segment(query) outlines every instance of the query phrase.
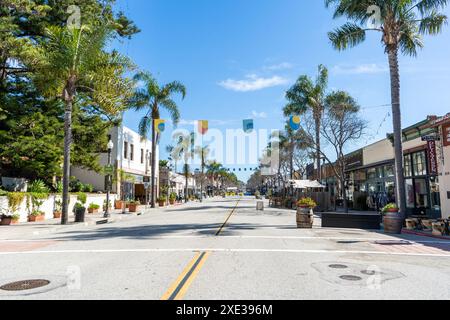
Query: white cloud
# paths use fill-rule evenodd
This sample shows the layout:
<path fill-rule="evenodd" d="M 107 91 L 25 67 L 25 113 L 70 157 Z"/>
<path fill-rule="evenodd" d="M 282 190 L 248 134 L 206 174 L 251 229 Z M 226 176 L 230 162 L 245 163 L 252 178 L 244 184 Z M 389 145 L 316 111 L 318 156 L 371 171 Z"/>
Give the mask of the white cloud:
<path fill-rule="evenodd" d="M 273 71 L 286 70 L 291 69 L 294 67 L 293 64 L 286 62 L 281 63 L 267 66 L 264 66 L 263 69 L 269 71 Z"/>
<path fill-rule="evenodd" d="M 252 112 L 252 117 L 256 119 L 266 119 L 268 116 L 266 112 L 258 112 L 254 110 Z"/>
<path fill-rule="evenodd" d="M 270 78 L 259 77 L 256 75 L 247 75 L 245 80 L 240 80 L 228 79 L 218 84 L 226 89 L 241 92 L 257 91 L 260 90 L 285 84 L 288 82 L 288 79 L 278 76 L 268 77 Z"/>
<path fill-rule="evenodd" d="M 179 121 L 179 125 L 182 126 L 191 126 L 191 125 L 193 126 L 197 124 L 197 121 L 193 120 L 190 120 L 182 119 Z"/>
<path fill-rule="evenodd" d="M 332 72 L 335 74 L 371 74 L 384 73 L 389 71 L 388 67 L 386 65 L 373 63 L 371 64 L 365 64 L 349 66 L 350 65 L 340 65 L 333 67 Z"/>

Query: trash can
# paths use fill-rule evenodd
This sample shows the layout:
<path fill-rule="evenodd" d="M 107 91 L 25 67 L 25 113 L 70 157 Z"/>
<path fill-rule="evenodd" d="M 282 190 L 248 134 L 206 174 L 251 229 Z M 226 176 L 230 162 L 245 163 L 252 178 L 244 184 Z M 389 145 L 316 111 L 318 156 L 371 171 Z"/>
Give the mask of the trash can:
<path fill-rule="evenodd" d="M 264 202 L 262 201 L 257 201 L 257 211 L 264 211 Z"/>
<path fill-rule="evenodd" d="M 75 223 L 84 223 L 85 221 L 86 208 L 77 208 L 75 211 Z"/>

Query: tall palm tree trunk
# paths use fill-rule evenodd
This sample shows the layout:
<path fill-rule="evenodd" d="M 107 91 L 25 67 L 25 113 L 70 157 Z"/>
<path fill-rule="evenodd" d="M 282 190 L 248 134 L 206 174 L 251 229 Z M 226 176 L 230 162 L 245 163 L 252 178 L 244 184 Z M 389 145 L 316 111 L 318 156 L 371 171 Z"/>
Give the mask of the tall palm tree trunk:
<path fill-rule="evenodd" d="M 320 183 L 322 179 L 321 160 L 321 155 L 320 150 L 321 152 L 320 132 L 320 119 L 317 115 L 315 118 L 315 132 L 316 138 L 315 136 L 316 142 L 316 162 L 318 173 L 318 179 Z"/>
<path fill-rule="evenodd" d="M 71 157 L 72 123 L 72 115 L 73 103 L 71 99 L 66 102 L 65 116 L 64 131 L 64 153 L 63 176 L 63 184 L 62 209 L 61 224 L 64 225 L 68 224 L 69 208 L 70 194 L 69 196 L 70 170 Z"/>
<path fill-rule="evenodd" d="M 290 179 L 293 180 L 294 178 L 294 153 L 295 149 L 294 142 L 291 140 L 293 140 L 291 137 L 290 154 Z"/>
<path fill-rule="evenodd" d="M 397 203 L 403 217 L 406 217 L 406 198 L 403 165 L 402 133 L 401 113 L 400 106 L 400 81 L 398 57 L 398 48 L 388 49 L 388 53 L 391 82 L 391 90 L 392 112 L 393 119 L 394 141 L 395 164 L 396 180 L 396 187 Z"/>
<path fill-rule="evenodd" d="M 185 169 L 185 180 L 186 184 L 185 189 L 185 203 L 189 202 L 188 201 L 188 190 L 189 192 L 188 183 L 188 165 L 186 162 L 185 166 L 184 171 Z"/>
<path fill-rule="evenodd" d="M 156 165 L 156 135 L 155 124 L 155 120 L 152 116 L 152 160 L 151 177 L 152 181 L 151 182 L 151 208 L 155 208 L 156 207 L 155 196 L 155 185 Z"/>

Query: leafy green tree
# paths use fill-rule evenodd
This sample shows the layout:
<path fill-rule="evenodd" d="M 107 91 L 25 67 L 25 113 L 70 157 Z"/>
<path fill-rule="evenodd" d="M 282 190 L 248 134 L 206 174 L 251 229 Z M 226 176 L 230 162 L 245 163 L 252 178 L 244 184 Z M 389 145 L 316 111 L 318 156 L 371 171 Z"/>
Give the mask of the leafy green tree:
<path fill-rule="evenodd" d="M 381 42 L 388 57 L 391 81 L 391 99 L 393 119 L 396 172 L 397 202 L 403 215 L 406 211 L 406 199 L 403 166 L 402 133 L 400 99 L 400 77 L 398 56 L 400 52 L 406 55 L 417 56 L 417 50 L 423 47 L 422 35 L 435 35 L 439 33 L 447 22 L 447 17 L 439 11 L 448 5 L 448 0 L 325 0 L 325 6 L 334 8 L 334 18 L 338 19 L 344 17 L 351 21 L 329 33 L 329 39 L 336 50 L 343 50 L 353 47 L 365 41 L 367 31 L 381 32 Z M 379 9 L 379 20 L 371 24 L 376 9 Z"/>
<path fill-rule="evenodd" d="M 287 91 L 286 96 L 288 103 L 284 109 L 285 116 L 300 115 L 304 114 L 308 112 L 312 113 L 315 123 L 315 146 L 316 150 L 315 159 L 319 174 L 319 180 L 321 179 L 320 175 L 321 169 L 321 143 L 320 139 L 321 121 L 324 110 L 325 99 L 328 82 L 328 71 L 326 67 L 319 64 L 317 77 L 315 81 L 306 75 L 300 76 L 294 86 Z"/>
<path fill-rule="evenodd" d="M 109 54 L 103 50 L 112 35 L 110 27 L 105 24 L 91 27 L 83 26 L 79 29 L 72 28 L 50 27 L 46 30 L 48 41 L 42 43 L 37 49 L 39 60 L 34 80 L 45 96 L 60 99 L 65 105 L 64 131 L 63 202 L 62 224 L 66 224 L 68 220 L 68 208 L 71 156 L 72 134 L 72 113 L 75 102 L 81 106 L 90 106 L 110 119 L 120 117 L 121 113 L 129 100 L 133 83 L 122 76 L 132 67 L 127 59 L 115 52 Z"/>
<path fill-rule="evenodd" d="M 184 85 L 177 81 L 172 82 L 162 86 L 161 87 L 149 72 L 140 72 L 135 77 L 135 81 L 143 82 L 145 87 L 137 89 L 132 100 L 131 104 L 135 109 L 136 111 L 147 110 L 147 114 L 141 120 L 139 124 L 139 132 L 142 138 L 146 139 L 150 131 L 151 133 L 152 145 L 152 166 L 151 170 L 152 184 L 151 206 L 155 209 L 155 191 L 156 145 L 157 141 L 155 124 L 155 120 L 160 119 L 160 107 L 167 111 L 168 111 L 174 124 L 177 125 L 180 119 L 179 107 L 172 97 L 175 94 L 181 94 L 183 100 L 186 95 L 186 89 Z"/>

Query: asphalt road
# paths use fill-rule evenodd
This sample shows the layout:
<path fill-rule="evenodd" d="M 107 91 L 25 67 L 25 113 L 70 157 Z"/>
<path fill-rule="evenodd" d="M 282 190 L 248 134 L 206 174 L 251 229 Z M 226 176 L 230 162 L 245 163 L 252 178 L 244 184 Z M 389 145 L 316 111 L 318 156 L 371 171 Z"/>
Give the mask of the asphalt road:
<path fill-rule="evenodd" d="M 0 290 L 0 299 L 143 299 L 148 300 L 171 299 L 184 300 L 223 299 L 237 300 L 246 299 L 407 299 L 450 299 L 450 241 L 412 236 L 388 236 L 381 233 L 360 230 L 322 229 L 317 225 L 311 230 L 296 229 L 294 211 L 267 208 L 262 212 L 256 212 L 256 200 L 249 198 L 215 198 L 204 202 L 152 211 L 142 216 L 107 225 L 63 229 L 47 234 L 0 231 L 0 286 L 20 280 L 41 279 L 50 281 L 49 285 L 34 290 L 16 291 Z"/>

